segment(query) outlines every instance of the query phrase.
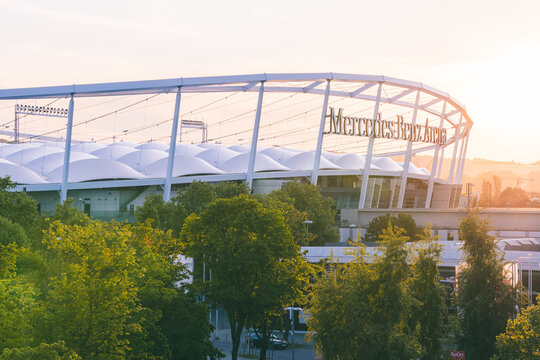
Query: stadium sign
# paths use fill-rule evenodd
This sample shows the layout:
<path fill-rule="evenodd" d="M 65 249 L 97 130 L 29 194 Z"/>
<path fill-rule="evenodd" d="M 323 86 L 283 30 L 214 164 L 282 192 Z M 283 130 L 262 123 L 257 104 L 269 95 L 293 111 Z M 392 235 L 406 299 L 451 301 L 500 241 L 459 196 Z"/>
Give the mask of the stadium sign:
<path fill-rule="evenodd" d="M 339 109 L 337 115 L 333 107 L 329 107 L 330 114 L 326 116 L 330 120 L 329 131 L 325 134 L 339 134 L 343 135 L 381 138 L 412 141 L 445 145 L 447 140 L 447 129 L 429 126 L 427 118 L 425 124 L 426 125 L 406 123 L 402 115 L 397 115 L 396 120 L 382 120 L 379 112 L 377 119 L 347 116 L 343 116 L 343 109 Z"/>

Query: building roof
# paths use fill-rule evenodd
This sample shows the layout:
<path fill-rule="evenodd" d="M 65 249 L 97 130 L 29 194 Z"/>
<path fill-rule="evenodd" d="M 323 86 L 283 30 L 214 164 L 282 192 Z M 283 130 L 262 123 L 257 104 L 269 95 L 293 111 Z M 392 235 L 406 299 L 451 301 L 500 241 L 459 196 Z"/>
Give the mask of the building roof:
<path fill-rule="evenodd" d="M 69 182 L 83 182 L 100 180 L 164 178 L 168 161 L 168 144 L 150 143 L 139 145 L 128 143 L 105 144 L 101 143 L 79 143 L 72 146 L 70 160 Z M 64 143 L 40 142 L 4 144 L 0 147 L 0 176 L 10 175 L 13 181 L 22 184 L 32 184 L 57 183 L 61 182 L 64 157 Z M 249 157 L 249 147 L 245 146 L 217 144 L 212 143 L 192 144 L 181 143 L 176 146 L 173 177 L 196 175 L 213 175 L 246 174 Z M 258 173 L 269 172 L 282 172 L 284 177 L 294 177 L 298 171 L 312 170 L 314 160 L 314 151 L 303 151 L 286 148 L 268 148 L 260 147 L 257 151 L 254 171 Z M 354 153 L 334 153 L 324 151 L 321 157 L 320 170 L 326 170 L 325 175 L 334 176 L 357 174 L 362 174 L 365 157 Z M 402 165 L 387 157 L 374 158 L 370 169 L 372 175 L 377 175 L 377 170 L 382 175 L 400 177 L 402 172 Z M 427 179 L 429 175 L 426 169 L 418 170 L 412 163 L 409 172 L 411 177 Z"/>

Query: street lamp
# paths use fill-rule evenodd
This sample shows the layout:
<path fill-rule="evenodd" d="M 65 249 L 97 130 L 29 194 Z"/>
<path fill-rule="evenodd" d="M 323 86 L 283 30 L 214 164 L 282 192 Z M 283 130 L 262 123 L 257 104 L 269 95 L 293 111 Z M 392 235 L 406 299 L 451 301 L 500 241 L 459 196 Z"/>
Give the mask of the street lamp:
<path fill-rule="evenodd" d="M 294 311 L 299 310 L 297 311 L 301 311 L 303 309 L 299 307 L 286 307 L 285 310 L 288 310 L 290 314 L 290 318 L 292 325 L 292 349 L 292 360 L 296 359 L 295 358 L 295 351 L 294 347 L 295 343 L 295 338 L 294 319 Z"/>
<path fill-rule="evenodd" d="M 314 222 L 310 220 L 306 220 L 302 222 L 306 225 L 306 245 L 308 245 L 308 234 L 309 224 L 311 224 Z"/>

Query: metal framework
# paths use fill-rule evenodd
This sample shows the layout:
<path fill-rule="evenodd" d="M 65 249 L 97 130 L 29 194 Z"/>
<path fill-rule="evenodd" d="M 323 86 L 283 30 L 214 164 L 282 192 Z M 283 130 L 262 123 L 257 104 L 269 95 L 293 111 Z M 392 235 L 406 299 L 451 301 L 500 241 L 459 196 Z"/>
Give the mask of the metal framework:
<path fill-rule="evenodd" d="M 39 191 L 46 190 L 60 190 L 62 202 L 66 199 L 67 191 L 71 189 L 155 185 L 164 186 L 164 199 L 169 201 L 171 184 L 191 182 L 194 178 L 217 182 L 222 178 L 230 180 L 244 180 L 251 186 L 254 178 L 275 178 L 283 175 L 278 172 L 254 173 L 259 128 L 262 114 L 262 105 L 265 93 L 302 93 L 320 95 L 322 110 L 314 156 L 313 169 L 309 171 L 296 171 L 295 175 L 309 177 L 314 184 L 320 176 L 327 172 L 319 169 L 329 97 L 365 100 L 373 102 L 373 119 L 377 118 L 380 104 L 389 104 L 413 111 L 413 124 L 419 110 L 440 118 L 440 129 L 445 125 L 454 129 L 454 135 L 444 144 L 427 144 L 413 149 L 410 141 L 406 150 L 390 151 L 380 155 L 388 156 L 405 155 L 398 207 L 403 207 L 403 194 L 408 174 L 411 156 L 423 152 L 434 151 L 426 207 L 430 205 L 435 175 L 440 176 L 444 148 L 453 145 L 451 168 L 448 180 L 438 180 L 451 184 L 461 182 L 469 134 L 473 123 L 464 106 L 448 94 L 421 83 L 383 76 L 331 73 L 312 73 L 266 74 L 180 78 L 160 80 L 138 81 L 26 88 L 0 90 L 0 100 L 12 100 L 62 98 L 70 98 L 69 111 L 62 110 L 62 116 L 67 115 L 68 121 L 66 134 L 63 172 L 61 184 L 42 184 L 18 186 L 17 190 Z M 176 93 L 167 171 L 165 177 L 152 179 L 100 181 L 89 183 L 68 183 L 70 152 L 75 102 L 76 98 L 124 95 L 153 94 Z M 174 178 L 170 175 L 173 168 L 181 95 L 189 93 L 213 93 L 218 92 L 254 92 L 258 94 L 247 174 L 218 175 Z M 369 142 L 364 169 L 350 172 L 363 177 L 358 208 L 364 208 L 374 144 L 376 140 L 372 133 Z M 389 95 L 380 90 L 384 87 L 391 87 L 397 91 Z M 355 90 L 349 91 L 333 83 L 344 83 Z M 422 96 L 430 97 L 428 101 L 419 101 Z M 373 87 L 377 87 L 376 95 L 373 94 Z M 416 95 L 412 101 L 410 95 Z M 440 153 L 441 161 L 437 161 Z"/>

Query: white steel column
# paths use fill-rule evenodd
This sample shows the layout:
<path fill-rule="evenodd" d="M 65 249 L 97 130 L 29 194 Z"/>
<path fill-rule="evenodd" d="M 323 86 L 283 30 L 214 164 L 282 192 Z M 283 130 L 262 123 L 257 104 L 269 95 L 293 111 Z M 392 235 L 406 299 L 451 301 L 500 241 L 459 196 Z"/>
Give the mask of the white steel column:
<path fill-rule="evenodd" d="M 408 141 L 403 167 L 402 179 L 400 189 L 397 206 L 397 208 L 402 208 L 403 204 L 406 187 L 408 174 L 412 148 L 413 141 L 412 139 Z M 420 92 L 421 91 L 417 90 L 416 98 L 412 118 L 412 128 L 415 128 L 416 121 L 419 102 L 420 96 Z"/>
<path fill-rule="evenodd" d="M 168 160 L 166 173 L 164 181 L 164 187 L 163 200 L 166 202 L 170 201 L 171 187 L 172 175 L 174 164 L 175 153 L 176 147 L 176 141 L 178 130 L 179 111 L 180 107 L 181 99 L 181 89 L 180 85 L 177 89 L 177 91 L 174 112 L 173 117 L 173 121 L 170 142 Z"/>
<path fill-rule="evenodd" d="M 252 188 L 253 175 L 256 155 L 258 138 L 259 128 L 262 109 L 263 96 L 264 92 L 264 83 L 265 82 L 261 81 L 258 98 L 255 120 L 252 138 L 249 161 L 246 178 L 246 182 L 249 188 Z"/>
<path fill-rule="evenodd" d="M 466 153 L 467 151 L 470 134 L 470 127 L 467 131 L 466 136 L 464 150 L 462 155 L 461 164 L 460 168 L 459 175 L 456 182 L 461 185 L 463 173 L 466 160 Z"/>
<path fill-rule="evenodd" d="M 320 123 L 318 136 L 317 145 L 314 157 L 314 163 L 312 172 L 311 183 L 316 185 L 318 180 L 318 175 L 320 163 L 320 159 L 322 151 L 323 136 L 324 132 L 328 104 L 330 89 L 330 85 L 331 79 L 328 79 L 324 97 Z"/>
<path fill-rule="evenodd" d="M 358 209 L 363 209 L 365 204 L 367 188 L 369 179 L 370 168 L 372 156 L 374 141 L 374 129 L 372 129 L 370 138 L 369 139 L 368 148 L 365 161 L 365 164 L 362 177 L 361 189 L 359 201 L 358 205 Z M 382 83 L 380 81 L 379 83 L 376 100 L 374 108 L 373 116 L 373 120 L 377 119 L 379 109 L 381 94 L 382 87 Z"/>
<path fill-rule="evenodd" d="M 460 115 L 460 119 L 455 132 L 454 146 L 452 159 L 449 174 L 448 181 L 450 184 L 454 184 L 454 176 L 455 164 L 460 137 L 460 133 L 463 115 L 461 113 Z"/>
<path fill-rule="evenodd" d="M 440 148 L 440 144 L 437 144 L 435 148 L 434 159 L 433 157 L 432 168 L 430 174 L 426 198 L 425 203 L 425 208 L 430 208 L 431 203 L 431 199 L 433 191 L 435 175 L 437 168 L 438 157 Z M 444 101 L 442 110 L 440 120 L 439 130 L 443 128 L 446 114 L 446 101 Z M 441 131 L 439 131 L 440 135 Z"/>
<path fill-rule="evenodd" d="M 64 203 L 67 198 L 67 188 L 68 182 L 71 145 L 72 133 L 73 122 L 74 102 L 73 94 L 72 92 L 69 104 L 68 113 L 68 120 L 66 132 L 66 136 L 64 156 L 64 160 L 62 178 L 60 197 L 60 203 Z"/>
<path fill-rule="evenodd" d="M 445 147 L 442 147 L 441 152 L 441 153 L 437 170 L 437 178 L 441 178 L 441 172 L 443 165 L 443 161 L 444 157 Z"/>
<path fill-rule="evenodd" d="M 461 144 L 460 148 L 459 153 L 457 164 L 456 175 L 456 183 L 458 183 L 457 179 L 459 178 L 459 174 L 461 169 L 463 155 L 465 144 L 465 137 L 467 136 L 468 128 L 466 127 L 463 132 L 463 136 L 461 138 Z"/>

